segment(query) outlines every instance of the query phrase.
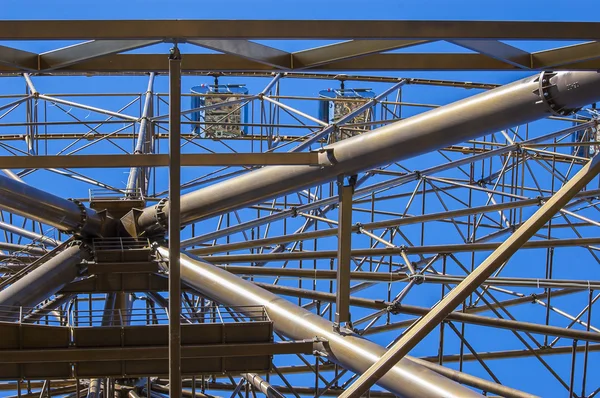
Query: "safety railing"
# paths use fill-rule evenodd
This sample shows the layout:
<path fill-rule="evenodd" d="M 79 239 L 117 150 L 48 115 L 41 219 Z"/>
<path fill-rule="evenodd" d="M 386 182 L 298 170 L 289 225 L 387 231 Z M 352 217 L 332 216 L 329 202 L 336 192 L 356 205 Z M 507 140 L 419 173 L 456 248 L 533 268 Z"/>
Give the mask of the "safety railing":
<path fill-rule="evenodd" d="M 143 193 L 141 188 L 123 189 L 118 192 L 111 190 L 98 188 L 96 189 L 89 189 L 89 198 L 90 202 L 94 201 L 109 200 L 138 200 L 143 198 Z"/>
<path fill-rule="evenodd" d="M 94 251 L 102 251 L 125 250 L 146 249 L 150 247 L 150 242 L 148 239 L 128 237 L 123 237 L 119 238 L 111 238 L 93 239 L 92 243 Z"/>
<path fill-rule="evenodd" d="M 129 310 L 118 309 L 106 311 L 102 309 L 82 310 L 77 310 L 72 312 L 72 326 L 116 326 L 139 325 L 154 325 L 167 324 L 169 319 L 168 309 L 158 306 L 153 307 L 137 308 Z M 191 307 L 184 305 L 181 310 L 181 324 L 200 323 L 224 323 L 270 321 L 263 306 L 226 307 L 222 306 Z"/>
<path fill-rule="evenodd" d="M 136 308 L 128 310 L 117 309 L 105 311 L 104 309 L 75 309 L 69 306 L 69 310 L 59 309 L 46 309 L 43 304 L 37 307 L 0 306 L 0 322 L 39 324 L 54 326 L 92 327 L 115 326 L 155 325 L 168 324 L 169 317 L 167 309 L 159 306 L 148 306 L 144 308 Z M 263 306 L 239 306 L 235 307 L 215 306 L 193 307 L 183 305 L 181 312 L 181 324 L 207 323 L 263 322 L 270 320 Z"/>
<path fill-rule="evenodd" d="M 69 319 L 69 312 L 65 310 L 61 309 L 44 308 L 45 303 L 43 303 L 37 307 L 5 306 L 0 306 L 0 322 L 8 322 L 27 323 L 31 324 L 34 323 L 53 326 L 67 326 Z"/>

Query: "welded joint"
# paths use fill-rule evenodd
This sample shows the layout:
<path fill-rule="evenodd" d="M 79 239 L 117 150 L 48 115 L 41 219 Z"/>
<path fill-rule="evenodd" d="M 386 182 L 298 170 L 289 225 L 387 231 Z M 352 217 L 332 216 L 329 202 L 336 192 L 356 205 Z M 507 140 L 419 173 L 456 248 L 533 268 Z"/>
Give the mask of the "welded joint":
<path fill-rule="evenodd" d="M 332 330 L 338 334 L 342 336 L 350 335 L 354 335 L 355 334 L 354 327 L 351 321 L 349 320 L 342 325 L 338 322 L 333 322 L 332 325 Z"/>
<path fill-rule="evenodd" d="M 411 274 L 407 276 L 409 281 L 415 281 L 413 282 L 417 285 L 419 285 L 425 282 L 425 275 L 418 273 L 414 273 L 416 274 Z"/>
<path fill-rule="evenodd" d="M 169 51 L 169 59 L 172 60 L 181 60 L 181 55 L 180 51 L 178 47 L 178 42 L 175 38 L 173 41 L 173 46 Z"/>
<path fill-rule="evenodd" d="M 337 181 L 338 188 L 339 187 L 348 186 L 352 188 L 352 193 L 354 194 L 358 178 L 357 174 L 353 174 L 347 177 L 347 183 L 344 183 L 344 180 L 345 176 L 343 175 L 338 176 Z"/>
<path fill-rule="evenodd" d="M 35 87 L 32 82 L 29 73 L 23 73 L 23 76 L 26 81 L 27 85 L 31 92 L 31 95 L 36 99 L 38 99 L 40 95 L 40 94 Z"/>
<path fill-rule="evenodd" d="M 356 233 L 360 235 L 361 234 L 363 233 L 364 228 L 362 223 L 357 222 L 356 224 L 355 222 L 354 228 L 356 228 Z"/>
<path fill-rule="evenodd" d="M 416 271 L 412 262 L 408 257 L 407 253 L 408 249 L 406 245 L 400 245 L 402 246 L 398 246 L 399 252 L 399 253 L 403 259 L 409 271 L 408 276 L 409 278 L 415 275 L 416 275 Z"/>
<path fill-rule="evenodd" d="M 395 300 L 390 303 L 387 304 L 389 304 L 385 309 L 385 311 L 393 315 L 396 315 L 401 314 L 402 305 L 400 301 Z M 382 300 L 380 301 L 375 301 L 383 304 L 386 302 Z"/>
<path fill-rule="evenodd" d="M 522 154 L 524 151 L 522 143 L 518 142 L 516 142 L 513 144 L 514 148 L 513 152 L 515 152 L 517 154 Z"/>

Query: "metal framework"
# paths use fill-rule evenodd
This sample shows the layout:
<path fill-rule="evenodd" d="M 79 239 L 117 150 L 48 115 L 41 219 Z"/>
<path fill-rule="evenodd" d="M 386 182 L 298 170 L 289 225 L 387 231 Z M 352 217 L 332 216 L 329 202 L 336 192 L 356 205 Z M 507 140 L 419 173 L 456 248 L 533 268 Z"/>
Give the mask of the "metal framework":
<path fill-rule="evenodd" d="M 593 397 L 599 393 L 600 350 L 599 295 L 599 150 L 600 50 L 597 23 L 434 21 L 203 21 L 0 21 L 0 79 L 6 82 L 0 94 L 0 330 L 0 389 L 12 396 L 137 397 L 167 394 L 172 397 L 267 396 L 473 397 L 488 394 L 510 397 L 534 397 L 553 389 L 560 396 Z M 530 70 L 529 76 L 508 85 L 401 77 L 401 70 Z M 2 45 L 7 40 L 91 40 L 40 54 Z M 274 39 L 336 40 L 340 42 L 291 53 L 268 45 Z M 578 44 L 530 53 L 519 48 L 518 40 L 572 40 Z M 457 47 L 456 53 L 413 53 L 411 48 L 443 40 Z M 90 76 L 69 92 L 47 92 L 48 83 L 74 81 Z M 172 42 L 171 53 L 157 53 L 151 46 Z M 244 83 L 249 92 L 227 91 Z M 210 91 L 185 90 L 202 84 Z M 366 73 L 386 70 L 386 76 Z"/>

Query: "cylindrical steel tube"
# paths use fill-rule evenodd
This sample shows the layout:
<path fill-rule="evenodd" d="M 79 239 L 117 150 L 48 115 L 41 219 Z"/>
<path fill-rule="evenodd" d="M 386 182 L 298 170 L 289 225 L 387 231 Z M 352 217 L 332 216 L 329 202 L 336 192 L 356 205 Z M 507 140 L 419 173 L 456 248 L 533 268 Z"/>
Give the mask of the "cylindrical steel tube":
<path fill-rule="evenodd" d="M 64 232 L 72 232 L 84 235 L 100 235 L 103 223 L 102 217 L 92 209 L 86 209 L 76 202 L 59 197 L 25 184 L 0 175 L 0 208 L 5 210 L 55 227 Z"/>
<path fill-rule="evenodd" d="M 325 147 L 331 165 L 327 167 L 295 166 L 269 166 L 184 195 L 181 199 L 181 217 L 184 224 L 213 216 L 334 179 L 341 175 L 350 175 L 381 165 L 415 156 L 506 128 L 536 120 L 555 113 L 562 114 L 600 99 L 600 72 L 559 72 L 555 74 L 542 73 L 379 128 L 369 133 L 350 138 Z M 138 231 L 156 232 L 164 230 L 168 204 L 146 208 L 137 220 Z"/>
<path fill-rule="evenodd" d="M 269 383 L 258 375 L 254 373 L 246 373 L 241 375 L 259 391 L 263 393 L 267 398 L 284 398 L 284 396 L 278 391 Z"/>
<path fill-rule="evenodd" d="M 180 263 L 182 280 L 212 299 L 229 306 L 250 306 L 257 305 L 264 306 L 276 330 L 290 338 L 299 340 L 316 338 L 324 340 L 320 350 L 331 360 L 356 373 L 364 371 L 382 356 L 386 349 L 350 332 L 341 334 L 335 331 L 332 323 L 323 318 L 230 273 L 203 261 L 183 254 Z M 481 395 L 440 375 L 414 363 L 410 358 L 406 356 L 387 375 L 380 379 L 379 385 L 402 397 L 477 397 Z M 168 249 L 159 246 L 158 251 L 162 257 L 168 258 Z"/>
<path fill-rule="evenodd" d="M 59 245 L 61 242 L 48 237 L 25 229 L 0 221 L 0 229 L 17 235 L 25 237 L 37 242 L 45 244 L 45 245 L 54 247 Z"/>
<path fill-rule="evenodd" d="M 31 307 L 35 306 L 45 299 L 51 296 L 76 278 L 79 272 L 78 265 L 84 260 L 90 259 L 91 255 L 90 251 L 85 247 L 79 244 L 74 244 L 61 252 L 34 270 L 0 292 L 0 320 L 5 321 L 16 321 L 19 317 L 19 311 L 18 307 Z"/>
<path fill-rule="evenodd" d="M 148 143 L 147 133 L 149 120 L 148 116 L 149 116 L 150 107 L 152 102 L 152 93 L 155 75 L 154 73 L 151 73 L 149 79 L 147 90 L 145 96 L 144 104 L 140 122 L 134 154 L 143 154 Z M 135 188 L 142 187 L 139 183 L 139 175 L 142 168 L 140 167 L 131 167 L 126 188 L 128 195 L 136 195 Z"/>

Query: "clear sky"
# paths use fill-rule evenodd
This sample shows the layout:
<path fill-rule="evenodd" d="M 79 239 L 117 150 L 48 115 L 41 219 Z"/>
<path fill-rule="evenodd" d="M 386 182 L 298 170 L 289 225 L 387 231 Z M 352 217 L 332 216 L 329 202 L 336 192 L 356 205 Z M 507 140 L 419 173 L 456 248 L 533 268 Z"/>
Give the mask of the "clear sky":
<path fill-rule="evenodd" d="M 27 1 L 26 6 L 20 0 L 4 0 L 0 12 L 1 19 L 200 19 L 351 19 L 386 19 L 485 20 L 592 21 L 600 18 L 593 12 L 588 12 L 594 9 L 594 1 L 576 2 L 575 8 L 563 1 L 555 0 L 399 0 L 372 0 L 368 1 L 350 0 L 303 0 L 299 1 L 269 0 L 246 1 L 242 0 L 216 1 L 187 0 L 181 1 L 157 0 L 107 1 L 54 1 L 50 7 L 46 1 L 40 0 Z"/>

